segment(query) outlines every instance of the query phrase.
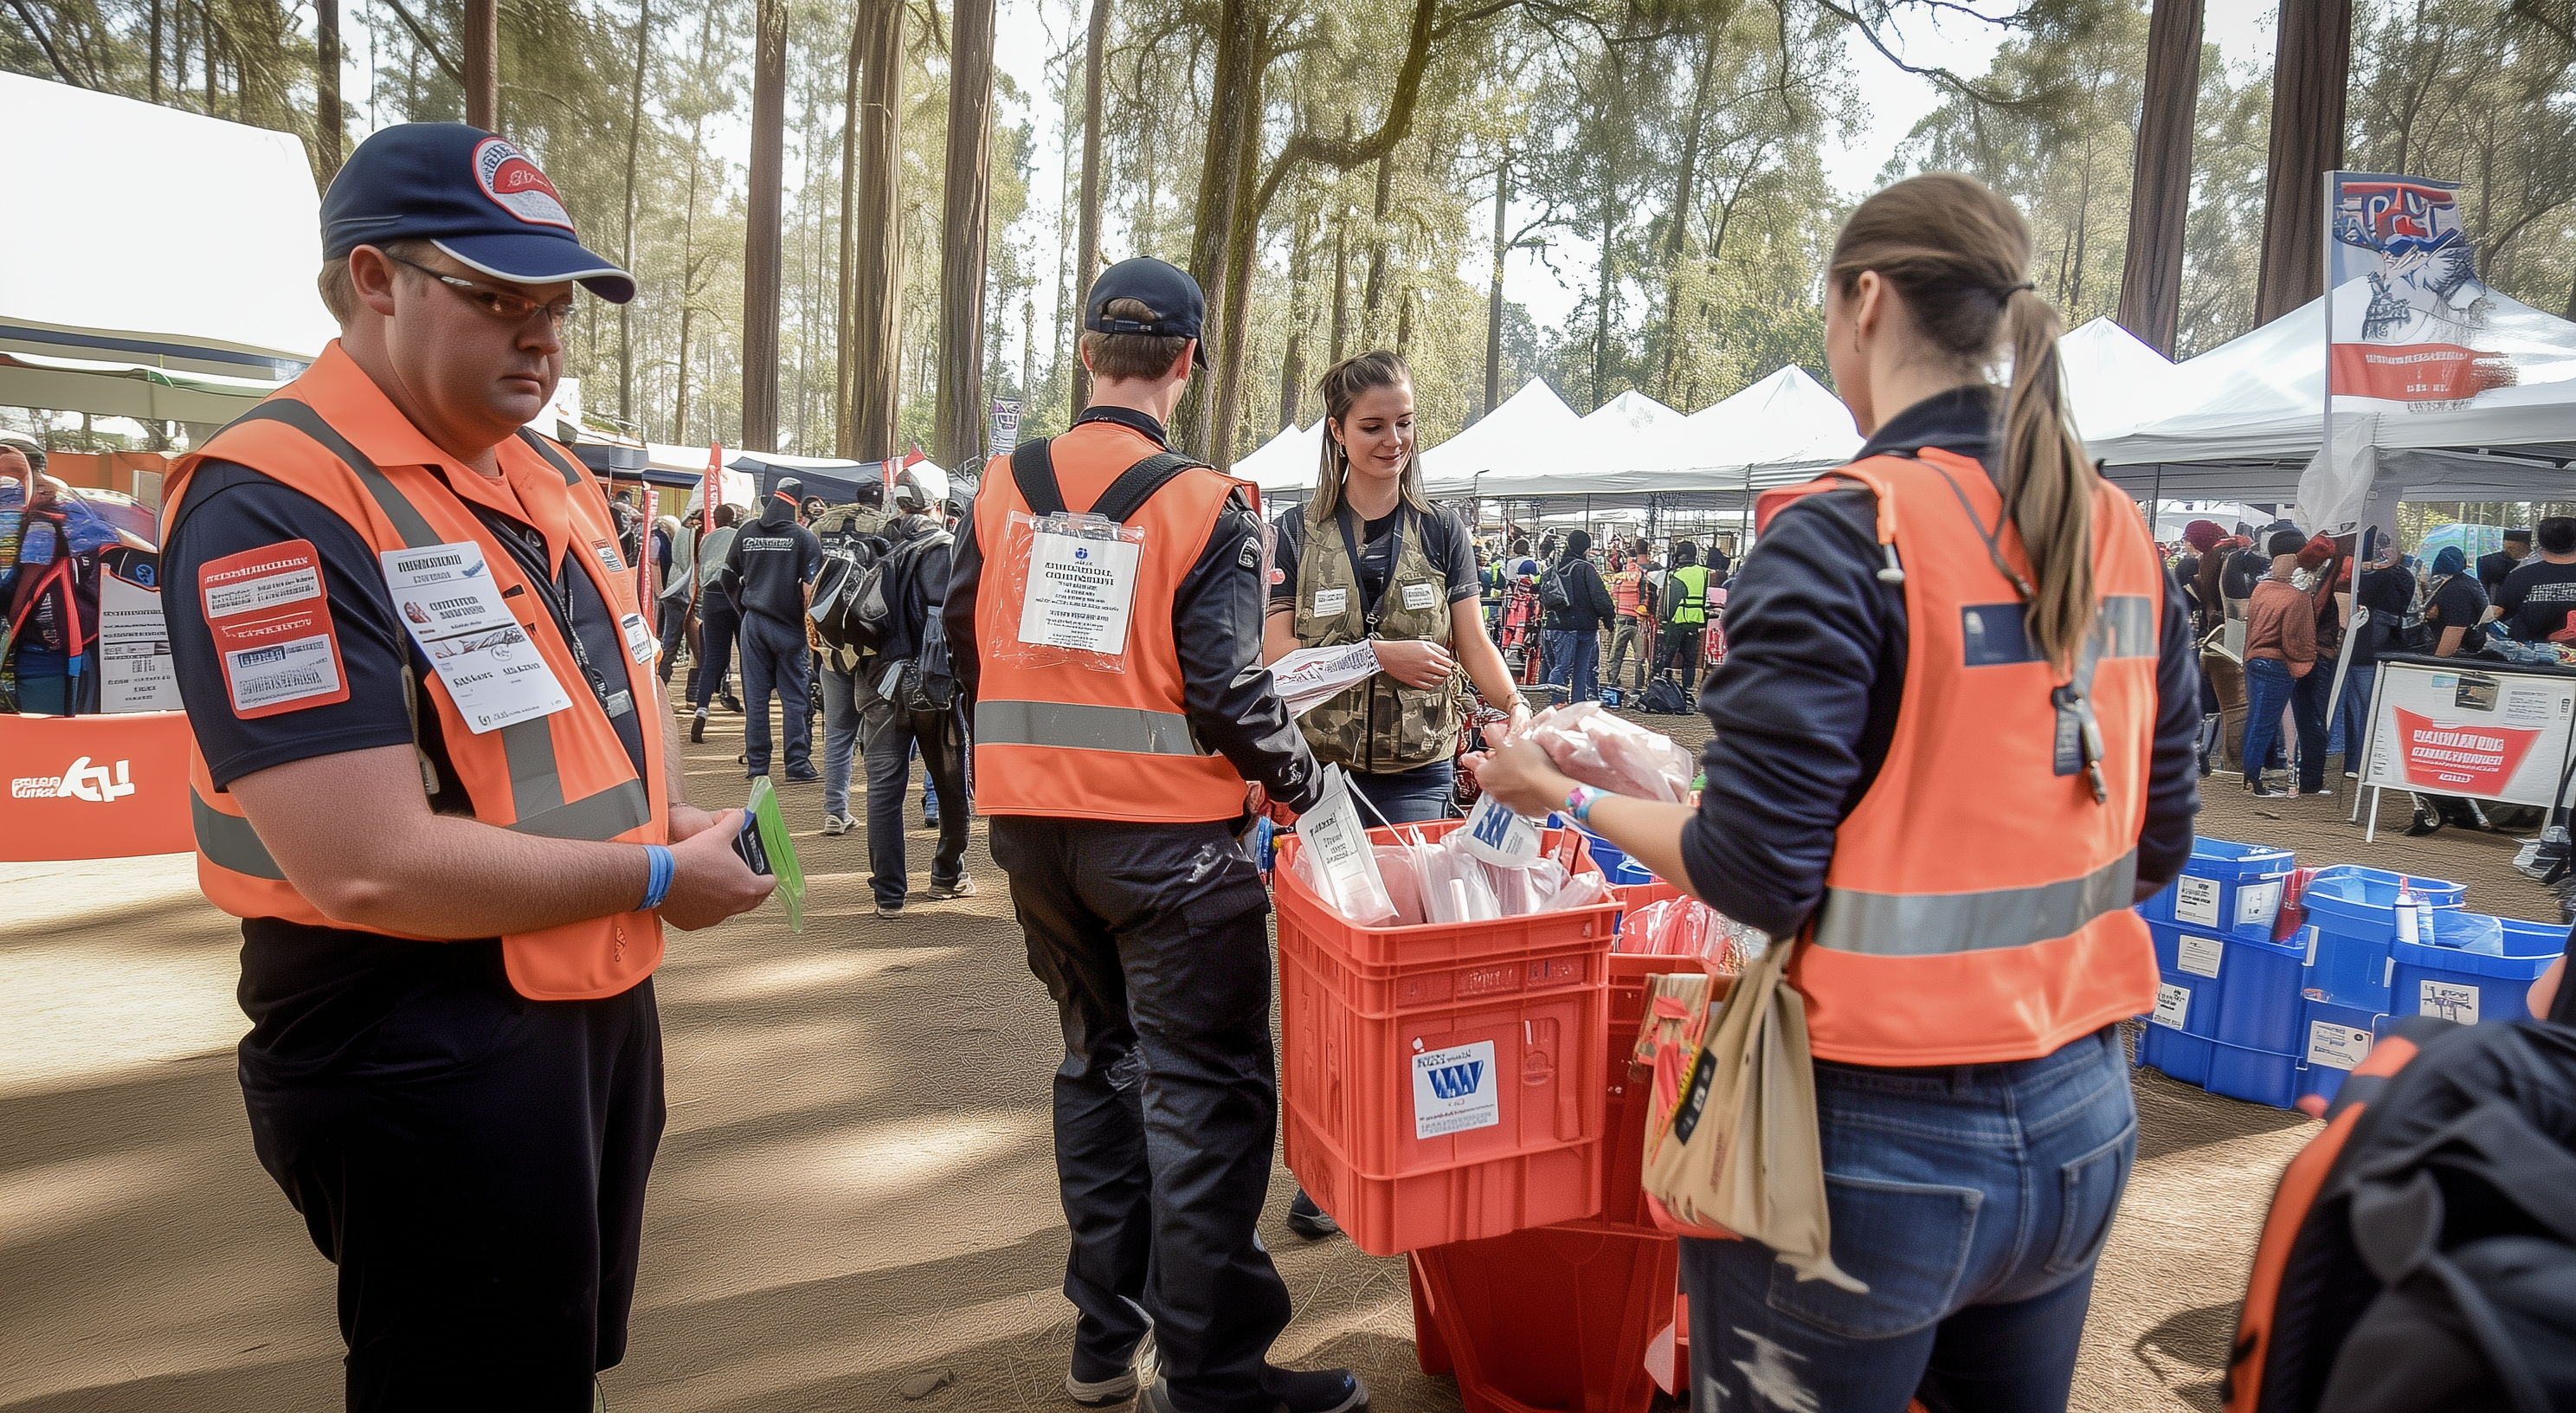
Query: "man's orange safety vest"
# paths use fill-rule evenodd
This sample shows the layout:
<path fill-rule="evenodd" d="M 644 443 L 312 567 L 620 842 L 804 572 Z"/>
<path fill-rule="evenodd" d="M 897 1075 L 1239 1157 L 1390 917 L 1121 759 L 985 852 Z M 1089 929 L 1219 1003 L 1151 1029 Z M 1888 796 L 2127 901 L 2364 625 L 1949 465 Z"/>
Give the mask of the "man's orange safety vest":
<path fill-rule="evenodd" d="M 2108 483 L 2097 484 L 2091 515 L 2094 579 L 2101 615 L 2071 679 L 2027 641 L 2015 576 L 2026 583 L 2030 564 L 1990 476 L 1975 460 L 1929 447 L 1912 456 L 1878 456 L 1758 500 L 1760 525 L 1799 496 L 1861 486 L 1877 496 L 1877 538 L 1901 566 L 1909 639 L 1907 679 L 1888 755 L 1868 791 L 1838 829 L 1824 897 L 1787 976 L 1805 998 L 1811 1052 L 1820 1059 L 1880 1066 L 1925 1066 L 2031 1059 L 2152 1005 L 2158 978 L 2146 924 L 2131 910 L 2157 708 L 2156 674 L 2164 576 L 2135 505 Z M 2056 688 L 2079 690 L 2100 730 L 2100 802 L 2079 741 L 2061 750 Z"/>
<path fill-rule="evenodd" d="M 1010 519 L 1031 514 L 1006 455 L 988 462 L 974 509 L 976 537 L 985 559 L 975 607 L 981 679 L 974 708 L 975 806 L 980 813 L 1093 819 L 1140 823 L 1189 823 L 1236 819 L 1245 809 L 1247 784 L 1227 758 L 1201 748 L 1185 714 L 1183 674 L 1173 634 L 1173 607 L 1180 584 L 1199 559 L 1229 497 L 1244 484 L 1204 467 L 1182 470 L 1125 522 L 1143 531 L 1121 671 L 1104 671 L 1055 654 L 1019 652 L 1027 530 Z M 1129 467 L 1163 450 L 1147 436 L 1113 422 L 1080 423 L 1049 443 L 1061 496 L 1068 511 L 1087 511 Z"/>
<path fill-rule="evenodd" d="M 495 585 L 573 702 L 569 708 L 476 734 L 435 672 L 419 684 L 438 714 L 448 761 L 480 821 L 534 836 L 636 843 L 668 842 L 664 745 L 652 664 L 618 654 L 642 720 L 646 767 L 641 779 L 563 634 L 513 557 L 444 479 L 475 476 L 419 433 L 334 341 L 306 372 L 175 465 L 166 484 L 166 526 L 184 519 L 189 479 L 210 459 L 247 466 L 322 503 L 378 552 L 471 541 L 480 546 Z M 597 480 L 553 443 L 524 431 L 495 449 L 503 470 L 555 562 L 577 563 L 616 615 L 639 612 L 633 576 L 610 571 L 598 546 L 615 546 L 617 528 Z M 651 974 L 664 953 L 659 918 L 634 911 L 501 938 L 507 972 L 517 993 L 538 1000 L 592 999 L 620 994 Z M 201 886 L 209 900 L 234 915 L 345 929 L 290 884 L 233 796 L 213 785 L 202 751 L 191 743 L 191 800 Z"/>

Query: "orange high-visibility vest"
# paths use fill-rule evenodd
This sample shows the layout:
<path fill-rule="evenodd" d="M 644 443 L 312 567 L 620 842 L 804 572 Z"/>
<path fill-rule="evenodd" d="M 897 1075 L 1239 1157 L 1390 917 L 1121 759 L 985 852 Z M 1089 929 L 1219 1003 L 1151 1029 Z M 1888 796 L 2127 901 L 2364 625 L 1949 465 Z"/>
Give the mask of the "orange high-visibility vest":
<path fill-rule="evenodd" d="M 438 715 L 450 764 L 481 822 L 535 836 L 640 843 L 668 842 L 664 748 L 653 664 L 618 654 L 641 720 L 647 767 L 640 777 L 540 592 L 532 589 L 512 555 L 442 478 L 477 475 L 439 450 L 403 416 L 334 341 L 311 369 L 173 466 L 165 490 L 167 526 L 184 519 L 189 480 L 206 460 L 228 461 L 251 468 L 322 503 L 378 552 L 468 541 L 478 544 L 497 587 L 573 702 L 566 709 L 478 734 L 469 728 L 443 681 L 431 672 L 419 684 Z M 634 911 L 502 938 L 506 970 L 517 993 L 538 1000 L 592 999 L 622 993 L 651 974 L 664 953 L 659 918 Z M 610 571 L 595 547 L 616 542 L 616 523 L 593 475 L 549 441 L 524 431 L 495 449 L 502 467 L 553 556 L 569 555 L 618 615 L 639 612 L 633 576 Z M 234 797 L 213 784 L 202 752 L 191 743 L 191 799 L 201 887 L 228 914 L 346 929 L 289 883 Z"/>
<path fill-rule="evenodd" d="M 1245 809 L 1247 784 L 1226 757 L 1202 749 L 1187 719 L 1172 618 L 1177 589 L 1201 555 L 1229 497 L 1243 484 L 1203 466 L 1181 471 L 1127 521 L 1144 532 L 1121 673 L 1017 653 L 1022 606 L 1011 578 L 1012 514 L 1030 514 L 1007 456 L 988 462 L 974 509 L 976 537 L 985 557 L 976 606 L 977 651 L 984 653 L 975 708 L 975 806 L 980 813 L 1183 824 L 1236 819 Z M 1092 507 L 1123 472 L 1163 449 L 1139 432 L 1105 420 L 1079 424 L 1049 444 L 1064 505 L 1075 512 Z"/>
<path fill-rule="evenodd" d="M 1862 486 L 1877 496 L 1877 536 L 1900 560 L 1909 631 L 1908 676 L 1887 757 L 1866 795 L 1838 828 L 1825 896 L 1786 976 L 1805 997 L 1811 1053 L 1822 1059 L 1880 1066 L 1920 1066 L 2030 1059 L 2152 1005 L 2158 977 L 2146 926 L 2131 909 L 2157 707 L 2156 673 L 2164 575 L 2136 507 L 2110 484 L 2097 482 L 2091 516 L 2094 582 L 2103 606 L 2088 649 L 2090 684 L 2078 683 L 2100 728 L 2107 800 L 2097 803 L 2088 772 L 2060 773 L 2054 689 L 2070 680 L 2026 641 L 2019 593 L 1996 559 L 2027 581 L 2030 565 L 1991 479 L 1975 460 L 1929 447 L 1912 457 L 1878 456 L 1758 501 L 1758 524 L 1801 495 Z"/>

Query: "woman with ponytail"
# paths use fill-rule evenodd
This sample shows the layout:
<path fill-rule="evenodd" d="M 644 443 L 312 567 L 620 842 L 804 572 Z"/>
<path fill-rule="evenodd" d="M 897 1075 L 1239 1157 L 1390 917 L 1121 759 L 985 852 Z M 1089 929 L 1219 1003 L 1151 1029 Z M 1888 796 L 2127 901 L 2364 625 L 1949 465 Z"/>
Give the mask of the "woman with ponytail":
<path fill-rule="evenodd" d="M 1869 441 L 1852 464 L 1809 485 L 1765 494 L 1756 513 L 1762 534 L 1730 587 L 1727 655 L 1700 699 L 1714 727 L 1696 806 L 1609 797 L 1561 776 L 1535 746 L 1513 745 L 1477 763 L 1481 784 L 1523 813 L 1569 812 L 1714 908 L 1794 948 L 1784 977 L 1805 1008 L 1833 1264 L 1868 1289 L 1803 1279 L 1755 1241 L 1684 1239 L 1694 1356 L 1716 1407 L 1863 1409 L 2063 1410 L 2096 1264 L 2134 1158 L 2137 1130 L 2118 1021 L 2155 1007 L 2159 977 L 2146 926 L 2130 909 L 2177 874 L 2191 851 L 2200 703 L 2186 598 L 2164 569 L 2136 504 L 2097 477 L 2065 412 L 2054 312 L 2032 287 L 2029 228 L 2012 205 L 1967 176 L 1937 173 L 1902 182 L 1861 203 L 1839 235 L 1825 283 L 1827 354 L 1838 392 Z"/>

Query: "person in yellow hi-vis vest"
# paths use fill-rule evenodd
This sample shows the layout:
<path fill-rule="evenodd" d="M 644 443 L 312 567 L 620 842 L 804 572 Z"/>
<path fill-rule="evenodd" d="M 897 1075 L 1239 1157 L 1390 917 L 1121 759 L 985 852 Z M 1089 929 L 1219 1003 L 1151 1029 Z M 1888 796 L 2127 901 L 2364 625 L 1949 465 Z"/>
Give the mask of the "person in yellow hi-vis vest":
<path fill-rule="evenodd" d="M 1827 349 L 1836 388 L 1869 439 L 1852 465 L 1758 502 L 1759 537 L 1728 592 L 1728 654 L 1700 701 L 1714 728 L 1697 805 L 1615 798 L 1565 778 L 1534 743 L 1511 746 L 1479 764 L 1484 787 L 1523 814 L 1568 813 L 1715 909 L 1791 948 L 1784 980 L 1804 1002 L 1833 1264 L 1866 1289 L 1801 1277 L 1759 1242 L 1683 1239 L 1698 1405 L 1717 1408 L 1975 1409 L 1985 1413 L 2059 1413 L 2066 1405 L 2098 1257 L 2134 1160 L 2137 1128 L 2119 1022 L 2154 1005 L 2159 975 L 2145 923 L 2130 909 L 2180 872 L 2191 851 L 2200 699 L 2188 616 L 2134 501 L 2095 474 L 2064 411 L 2056 314 L 2032 289 L 2029 227 L 2009 203 L 1969 177 L 1941 173 L 1901 182 L 1860 204 L 1838 236 L 1825 280 Z M 2008 386 L 1987 377 L 2009 354 Z"/>

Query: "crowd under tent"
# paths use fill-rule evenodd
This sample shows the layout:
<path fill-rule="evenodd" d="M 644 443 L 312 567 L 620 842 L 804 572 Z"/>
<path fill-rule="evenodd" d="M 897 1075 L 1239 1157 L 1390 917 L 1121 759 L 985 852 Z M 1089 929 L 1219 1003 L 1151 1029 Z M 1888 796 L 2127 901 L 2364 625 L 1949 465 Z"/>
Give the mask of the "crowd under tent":
<path fill-rule="evenodd" d="M 13 74 L 0 73 L 0 130 L 29 135 L 12 160 L 11 181 L 22 193 L 91 191 L 106 173 L 151 196 L 153 215 L 86 215 L 19 221 L 11 230 L 9 259 L 0 262 L 0 404 L 191 423 L 192 439 L 233 418 L 302 370 L 338 332 L 314 285 L 321 262 L 318 195 L 303 144 L 294 136 Z"/>
<path fill-rule="evenodd" d="M 884 485 L 883 463 L 769 452 L 759 453 L 742 452 L 725 463 L 731 472 L 747 474 L 756 484 L 758 497 L 765 498 L 778 481 L 792 477 L 803 483 L 805 497 L 820 497 L 829 504 L 848 504 L 858 500 L 858 487 L 864 484 Z M 925 458 L 912 461 L 901 468 L 903 474 L 910 475 L 934 503 L 946 499 L 952 490 L 949 472 Z"/>

